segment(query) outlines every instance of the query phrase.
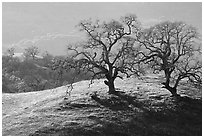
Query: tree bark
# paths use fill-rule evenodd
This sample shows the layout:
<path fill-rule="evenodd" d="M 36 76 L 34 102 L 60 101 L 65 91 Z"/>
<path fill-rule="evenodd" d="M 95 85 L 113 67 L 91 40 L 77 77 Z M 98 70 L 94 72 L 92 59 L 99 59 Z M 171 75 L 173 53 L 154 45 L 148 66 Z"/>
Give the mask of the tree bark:
<path fill-rule="evenodd" d="M 112 94 L 116 92 L 114 84 L 114 81 L 117 75 L 117 69 L 116 71 L 115 69 L 113 73 L 113 68 L 111 64 L 109 64 L 108 63 L 109 70 L 107 74 L 105 74 L 107 80 L 104 81 L 104 83 L 108 86 L 109 90 L 109 94 Z M 107 62 L 109 63 L 109 61 Z"/>
<path fill-rule="evenodd" d="M 177 87 L 172 87 L 169 85 L 170 83 L 171 72 L 168 70 L 164 70 L 165 74 L 166 82 L 162 83 L 164 86 L 163 88 L 165 88 L 171 92 L 172 96 L 179 96 L 179 94 L 177 94 Z"/>
<path fill-rule="evenodd" d="M 109 91 L 110 95 L 111 93 L 115 93 L 116 91 L 115 92 L 114 80 L 110 80 L 112 81 L 109 81 Z"/>
<path fill-rule="evenodd" d="M 179 94 L 177 94 L 177 90 L 176 87 L 165 86 L 165 88 L 171 92 L 172 96 L 179 96 Z"/>
<path fill-rule="evenodd" d="M 105 80 L 104 83 L 108 86 L 109 90 L 109 94 L 115 93 L 116 92 L 115 89 L 114 80 L 112 79 L 108 80 L 109 81 Z"/>

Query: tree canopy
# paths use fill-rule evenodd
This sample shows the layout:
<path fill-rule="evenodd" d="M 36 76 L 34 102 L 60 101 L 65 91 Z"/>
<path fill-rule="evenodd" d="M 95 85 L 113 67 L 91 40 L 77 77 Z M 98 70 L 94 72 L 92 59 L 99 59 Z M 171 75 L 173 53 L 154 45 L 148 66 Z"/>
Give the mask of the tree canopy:
<path fill-rule="evenodd" d="M 112 20 L 109 22 L 105 22 L 101 23 L 98 19 L 94 22 L 90 20 L 86 20 L 82 21 L 79 25 L 82 31 L 86 33 L 87 37 L 87 41 L 84 42 L 77 45 L 69 45 L 68 48 L 69 51 L 72 51 L 72 56 L 77 63 L 74 65 L 93 73 L 92 80 L 96 77 L 102 75 L 108 80 L 103 81 L 109 88 L 109 92 L 111 93 L 115 92 L 114 80 L 118 77 L 122 79 L 122 74 L 124 74 L 128 77 L 132 75 L 139 74 L 140 71 L 138 67 L 133 64 L 132 59 L 132 53 L 136 52 L 135 44 L 135 40 L 133 37 L 133 31 L 139 30 L 140 25 L 135 15 L 128 15 L 130 16 L 121 17 L 121 21 Z"/>
<path fill-rule="evenodd" d="M 199 46 L 196 42 L 198 42 L 198 34 L 195 28 L 186 24 L 182 22 L 171 22 L 167 21 L 158 24 L 147 29 L 145 29 L 140 32 L 136 34 L 136 40 L 140 43 L 140 47 L 143 47 L 143 51 L 139 53 L 140 57 L 140 62 L 144 62 L 150 64 L 152 69 L 155 73 L 159 71 L 164 71 L 166 82 L 162 83 L 166 89 L 168 89 L 173 95 L 177 95 L 176 90 L 179 83 L 182 79 L 187 78 L 191 82 L 197 83 L 201 83 L 201 70 L 202 66 L 201 61 L 201 50 Z M 172 87 L 171 83 L 174 83 Z"/>

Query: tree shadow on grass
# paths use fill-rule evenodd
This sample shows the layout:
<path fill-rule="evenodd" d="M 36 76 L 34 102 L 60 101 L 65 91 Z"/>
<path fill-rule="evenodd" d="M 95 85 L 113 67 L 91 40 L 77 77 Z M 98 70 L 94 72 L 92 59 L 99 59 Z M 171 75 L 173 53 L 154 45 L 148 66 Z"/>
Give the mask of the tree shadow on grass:
<path fill-rule="evenodd" d="M 115 96 L 113 96 L 106 98 L 102 98 L 96 95 L 92 95 L 91 98 L 101 105 L 107 107 L 112 110 L 126 110 L 130 109 L 129 106 L 128 102 L 123 100 L 119 97 Z"/>
<path fill-rule="evenodd" d="M 42 129 L 32 135 L 61 135 L 84 136 L 90 136 L 94 135 L 103 136 L 101 135 L 110 136 L 123 136 L 127 135 L 129 136 L 133 135 L 148 136 L 160 136 L 158 135 L 167 136 L 176 136 L 183 135 L 181 136 L 190 135 L 202 135 L 202 101 L 185 97 L 169 97 L 164 99 L 164 103 L 156 106 L 161 107 L 161 110 L 155 110 L 155 105 L 151 105 L 145 102 L 139 101 L 136 96 L 131 96 L 122 92 L 118 92 L 104 97 L 97 95 L 90 96 L 99 104 L 87 103 L 72 103 L 68 106 L 75 109 L 78 108 L 82 108 L 93 107 L 102 105 L 116 112 L 108 112 L 99 116 L 87 117 L 92 120 L 96 123 L 93 125 L 83 126 L 79 123 L 73 125 L 71 124 L 68 126 L 59 129 L 55 127 Z M 139 108 L 144 110 L 139 114 L 135 111 L 131 110 L 135 107 Z M 118 110 L 123 110 L 121 114 L 118 114 Z M 112 114 L 108 117 L 107 114 Z M 132 112 L 129 114 L 127 113 Z"/>
<path fill-rule="evenodd" d="M 137 122 L 138 117 L 132 117 L 131 121 L 128 123 L 124 123 L 129 126 L 127 126 L 128 129 L 130 125 L 133 130 L 136 128 L 145 132 L 139 134 L 146 135 L 169 135 L 173 136 L 180 135 L 202 135 L 202 101 L 197 99 L 193 99 L 189 97 L 167 97 L 163 99 L 163 103 L 158 105 L 152 105 L 150 101 L 143 102 L 138 100 L 136 96 L 132 96 L 128 95 L 123 92 L 118 92 L 111 95 L 115 98 L 103 99 L 102 99 L 97 96 L 92 97 L 94 100 L 103 105 L 110 108 L 110 109 L 119 110 L 125 110 L 130 109 L 135 107 L 143 110 L 142 117 L 139 119 L 141 123 L 141 127 L 140 124 L 138 127 L 138 120 Z M 116 105 L 111 102 L 112 100 L 113 102 L 116 98 L 119 103 L 121 103 Z M 137 134 L 130 129 L 133 133 L 130 134 Z M 137 114 L 137 112 L 134 113 Z M 126 104 L 121 104 L 124 103 Z"/>
<path fill-rule="evenodd" d="M 91 98 L 101 105 L 102 105 L 109 108 L 113 110 L 134 110 L 134 108 L 140 109 L 146 111 L 148 111 L 148 108 L 145 107 L 147 107 L 146 103 L 143 102 L 138 100 L 137 96 L 131 96 L 126 94 L 122 91 L 118 91 L 114 93 L 113 92 L 110 96 L 109 94 L 109 97 L 103 98 L 95 94 L 91 96 Z"/>
<path fill-rule="evenodd" d="M 186 97 L 169 97 L 165 100 L 163 105 L 162 106 L 161 110 L 154 110 L 154 107 L 151 107 L 151 111 L 150 109 L 145 115 L 144 113 L 144 119 L 149 125 L 150 126 L 154 126 L 154 130 L 155 134 L 160 135 L 158 134 L 175 135 L 189 135 L 202 135 L 202 101 L 197 99 L 193 99 L 185 96 Z M 155 124 L 157 124 L 156 126 L 155 128 Z"/>
<path fill-rule="evenodd" d="M 100 106 L 91 102 L 87 101 L 67 101 L 65 100 L 59 104 L 61 106 L 55 110 L 67 110 L 74 109 L 72 110 L 76 109 L 91 108 L 95 108 L 100 107 Z"/>
<path fill-rule="evenodd" d="M 115 95 L 119 97 L 121 97 L 119 98 L 127 102 L 128 104 L 141 109 L 145 111 L 148 111 L 148 108 L 145 107 L 147 106 L 146 103 L 142 102 L 138 100 L 137 96 L 132 96 L 128 95 L 121 91 L 117 91 L 113 94 Z"/>

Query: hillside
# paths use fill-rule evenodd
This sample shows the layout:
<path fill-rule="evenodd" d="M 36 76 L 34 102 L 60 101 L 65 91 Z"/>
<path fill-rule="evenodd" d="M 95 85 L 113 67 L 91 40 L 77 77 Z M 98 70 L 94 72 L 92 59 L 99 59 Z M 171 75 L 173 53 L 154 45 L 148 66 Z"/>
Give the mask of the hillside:
<path fill-rule="evenodd" d="M 181 98 L 176 98 L 170 97 L 170 93 L 166 90 L 161 88 L 160 82 L 163 79 L 154 75 L 148 75 L 141 79 L 131 78 L 122 80 L 118 79 L 115 83 L 119 91 L 120 91 L 118 95 L 108 95 L 106 86 L 103 84 L 103 80 L 95 80 L 91 87 L 88 87 L 89 81 L 83 81 L 75 83 L 72 93 L 69 99 L 64 99 L 66 87 L 61 87 L 51 90 L 47 90 L 35 92 L 12 94 L 2 93 L 2 134 L 5 135 L 17 136 L 22 135 L 48 135 L 52 136 L 67 135 L 202 135 L 202 107 L 201 96 L 201 92 L 194 88 L 189 89 L 189 87 L 184 86 L 179 88 L 180 94 L 185 97 Z"/>

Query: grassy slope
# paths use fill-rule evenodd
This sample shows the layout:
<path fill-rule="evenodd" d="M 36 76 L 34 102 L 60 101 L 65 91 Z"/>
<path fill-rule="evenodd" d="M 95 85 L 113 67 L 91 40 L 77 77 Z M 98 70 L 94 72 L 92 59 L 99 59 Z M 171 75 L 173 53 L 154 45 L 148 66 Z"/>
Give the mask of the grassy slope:
<path fill-rule="evenodd" d="M 95 83 L 88 88 L 89 81 L 82 81 L 74 84 L 74 89 L 69 100 L 64 100 L 63 98 L 65 94 L 66 87 L 60 87 L 56 89 L 37 92 L 14 94 L 3 94 L 2 100 L 3 104 L 3 111 L 2 119 L 3 135 L 201 135 L 202 123 L 202 113 L 201 102 L 197 100 L 190 100 L 186 99 L 178 101 L 173 98 L 170 98 L 169 92 L 164 89 L 161 89 L 161 78 L 160 79 L 153 75 L 144 77 L 144 80 L 134 79 L 116 80 L 116 87 L 123 91 L 118 95 L 107 95 L 107 89 L 102 80 L 96 80 Z M 185 92 L 188 95 L 194 98 L 201 98 L 201 92 L 192 88 L 180 87 L 181 94 Z M 97 92 L 97 96 L 94 101 L 90 95 L 95 92 Z"/>

